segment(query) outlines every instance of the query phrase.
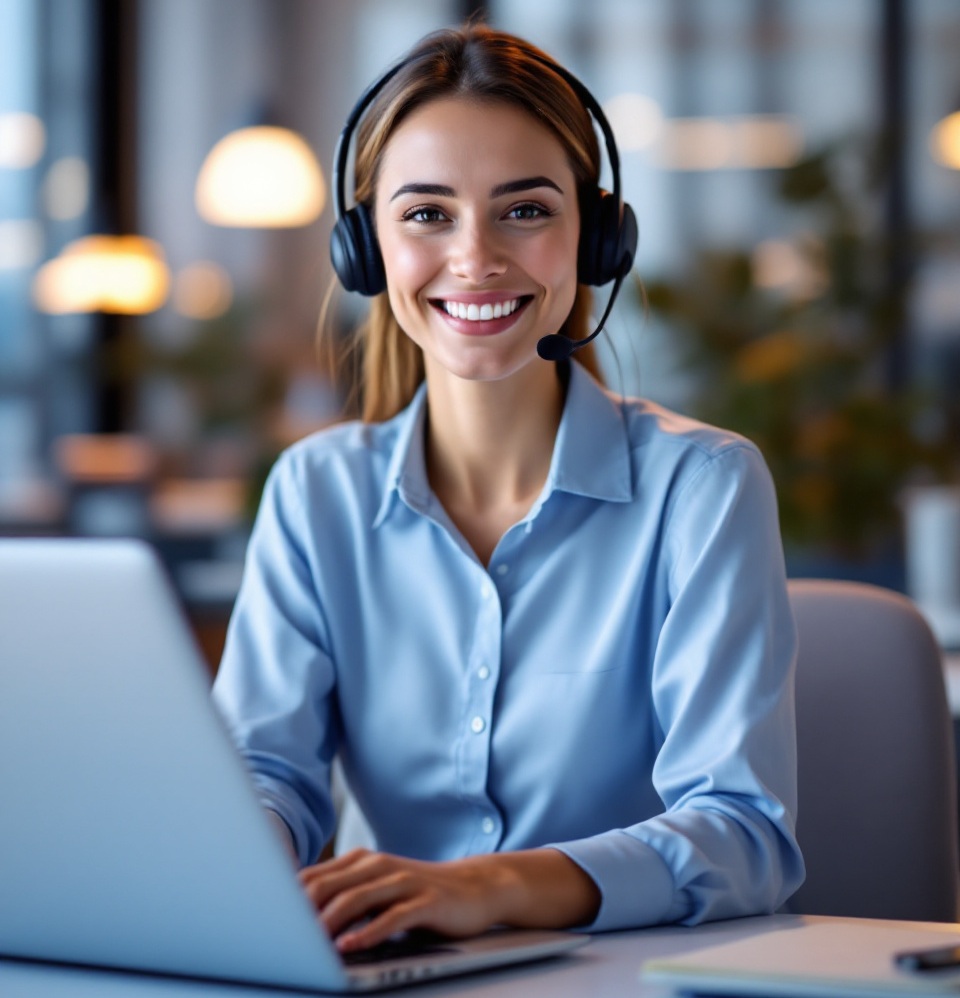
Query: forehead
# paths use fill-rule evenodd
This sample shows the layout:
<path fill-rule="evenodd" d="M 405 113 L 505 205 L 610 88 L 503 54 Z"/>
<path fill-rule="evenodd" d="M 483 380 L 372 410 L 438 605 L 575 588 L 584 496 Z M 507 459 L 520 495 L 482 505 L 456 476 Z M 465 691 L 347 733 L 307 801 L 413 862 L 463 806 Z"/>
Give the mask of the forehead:
<path fill-rule="evenodd" d="M 491 183 L 528 176 L 545 175 L 571 190 L 574 186 L 573 173 L 561 142 L 549 128 L 527 111 L 511 103 L 460 98 L 441 98 L 426 103 L 409 114 L 395 130 L 385 145 L 378 174 L 386 187 L 393 181 L 422 180 L 451 183 L 456 174 L 465 182 L 472 178 Z"/>

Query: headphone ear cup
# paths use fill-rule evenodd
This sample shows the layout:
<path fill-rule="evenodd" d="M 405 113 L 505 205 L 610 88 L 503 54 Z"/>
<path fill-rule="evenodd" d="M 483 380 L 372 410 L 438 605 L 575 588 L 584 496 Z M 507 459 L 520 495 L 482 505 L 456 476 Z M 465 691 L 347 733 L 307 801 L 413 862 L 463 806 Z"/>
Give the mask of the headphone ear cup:
<path fill-rule="evenodd" d="M 361 202 L 346 212 L 338 219 L 331 233 L 330 244 L 331 261 L 337 275 L 345 289 L 369 296 L 377 295 L 386 289 L 386 277 L 372 217 L 366 205 Z"/>
<path fill-rule="evenodd" d="M 626 203 L 622 207 L 611 193 L 599 188 L 594 188 L 581 198 L 581 232 L 578 253 L 578 280 L 582 283 L 594 286 L 601 286 L 625 273 L 632 264 L 637 245 L 637 224 L 632 208 Z"/>

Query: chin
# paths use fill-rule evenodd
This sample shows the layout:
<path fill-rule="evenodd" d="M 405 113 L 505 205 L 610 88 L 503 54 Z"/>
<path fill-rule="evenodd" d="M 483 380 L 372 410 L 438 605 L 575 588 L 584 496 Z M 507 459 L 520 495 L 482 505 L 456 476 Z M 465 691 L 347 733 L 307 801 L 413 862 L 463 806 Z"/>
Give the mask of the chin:
<path fill-rule="evenodd" d="M 494 382 L 509 379 L 531 363 L 540 360 L 534 351 L 521 357 L 513 356 L 484 356 L 448 358 L 444 360 L 436 358 L 428 366 L 428 372 L 431 368 L 438 373 L 445 372 L 461 380 L 476 382 Z"/>

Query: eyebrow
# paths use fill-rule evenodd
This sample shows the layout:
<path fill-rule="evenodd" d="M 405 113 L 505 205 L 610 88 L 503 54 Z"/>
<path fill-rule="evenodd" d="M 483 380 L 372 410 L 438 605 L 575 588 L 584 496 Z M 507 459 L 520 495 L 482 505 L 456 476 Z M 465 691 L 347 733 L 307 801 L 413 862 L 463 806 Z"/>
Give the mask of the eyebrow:
<path fill-rule="evenodd" d="M 563 195 L 562 189 L 553 181 L 544 175 L 516 180 L 497 185 L 491 189 L 490 196 L 496 198 L 506 195 L 543 187 L 548 187 Z M 391 202 L 402 195 L 413 194 L 442 197 L 454 197 L 456 193 L 453 188 L 445 185 L 424 183 L 411 183 L 402 185 L 390 198 Z"/>
<path fill-rule="evenodd" d="M 535 176 L 505 183 L 495 186 L 491 191 L 491 197 L 496 198 L 508 194 L 516 193 L 542 187 L 549 187 L 562 195 L 563 191 L 555 182 L 545 176 Z"/>

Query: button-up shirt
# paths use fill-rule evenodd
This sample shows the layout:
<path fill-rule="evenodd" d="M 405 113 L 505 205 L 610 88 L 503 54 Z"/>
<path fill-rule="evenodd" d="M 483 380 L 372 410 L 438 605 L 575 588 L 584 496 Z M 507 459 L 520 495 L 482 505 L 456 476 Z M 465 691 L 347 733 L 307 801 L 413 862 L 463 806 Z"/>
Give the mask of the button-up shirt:
<path fill-rule="evenodd" d="M 554 846 L 592 875 L 603 897 L 593 930 L 734 916 L 774 910 L 797 888 L 804 873 L 794 834 L 796 775 L 793 681 L 796 641 L 787 595 L 774 492 L 764 461 L 750 442 L 643 401 L 613 396 L 573 362 L 548 478 L 527 514 L 503 534 L 487 566 L 481 563 L 431 490 L 424 460 L 425 389 L 395 419 L 379 424 L 346 423 L 317 433 L 287 449 L 272 470 L 250 540 L 244 574 L 213 693 L 267 806 L 287 823 L 302 864 L 313 863 L 336 826 L 329 785 L 332 760 L 339 755 L 351 790 L 383 851 L 435 861 L 500 850 Z"/>

